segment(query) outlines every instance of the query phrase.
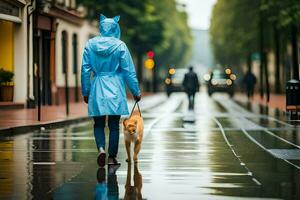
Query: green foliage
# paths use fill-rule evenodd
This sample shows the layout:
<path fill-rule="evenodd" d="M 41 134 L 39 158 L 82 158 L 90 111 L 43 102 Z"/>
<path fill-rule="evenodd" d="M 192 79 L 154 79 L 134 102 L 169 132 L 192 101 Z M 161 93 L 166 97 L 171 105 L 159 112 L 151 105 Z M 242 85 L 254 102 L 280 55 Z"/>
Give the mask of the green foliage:
<path fill-rule="evenodd" d="M 13 72 L 5 70 L 1 68 L 0 71 L 0 85 L 7 85 L 11 82 L 12 82 L 14 74 Z"/>
<path fill-rule="evenodd" d="M 84 5 L 87 9 L 87 18 L 92 19 L 98 19 L 100 13 L 109 16 L 120 15 L 121 17 L 120 24 L 122 33 L 122 38 L 128 45 L 134 55 L 145 55 L 148 50 L 154 50 L 155 54 L 155 59 L 158 67 L 162 66 L 167 67 L 172 64 L 177 65 L 184 65 L 188 59 L 191 52 L 192 42 L 191 32 L 187 25 L 187 18 L 186 13 L 179 11 L 176 7 L 176 0 L 125 0 L 77 0 L 79 4 Z"/>
<path fill-rule="evenodd" d="M 273 37 L 274 31 L 283 32 L 280 39 L 284 46 L 288 42 L 290 35 L 290 31 L 289 27 L 292 25 L 300 27 L 300 0 L 218 0 L 213 10 L 210 31 L 215 57 L 219 63 L 224 65 L 229 64 L 233 65 L 245 62 L 248 56 L 256 52 L 259 52 L 259 33 L 260 29 L 259 24 L 262 19 L 263 27 L 264 41 L 263 45 L 264 49 L 270 50 L 274 49 L 274 39 Z"/>
<path fill-rule="evenodd" d="M 216 4 L 213 9 L 210 31 L 214 53 L 217 60 L 220 64 L 227 65 L 234 65 L 238 64 L 243 61 L 243 59 L 253 52 L 258 51 L 258 40 L 259 0 L 219 0 Z"/>
<path fill-rule="evenodd" d="M 284 28 L 289 26 L 292 25 L 300 26 L 300 1 L 298 0 L 286 0 L 282 1 L 276 0 L 262 0 L 261 9 L 261 11 L 266 13 L 267 18 L 269 22 L 274 22 L 276 23 L 278 28 Z"/>
<path fill-rule="evenodd" d="M 177 11 L 176 6 L 176 2 L 172 0 L 163 0 L 165 1 L 158 0 L 154 0 L 155 4 L 157 5 L 157 9 L 160 15 L 163 20 L 164 32 L 163 31 L 164 41 L 154 50 L 160 56 L 156 57 L 157 62 L 161 66 L 160 69 L 168 68 L 170 65 L 174 65 L 180 67 L 184 66 L 187 62 L 191 55 L 192 39 L 191 32 L 187 24 L 187 15 L 185 12 Z"/>

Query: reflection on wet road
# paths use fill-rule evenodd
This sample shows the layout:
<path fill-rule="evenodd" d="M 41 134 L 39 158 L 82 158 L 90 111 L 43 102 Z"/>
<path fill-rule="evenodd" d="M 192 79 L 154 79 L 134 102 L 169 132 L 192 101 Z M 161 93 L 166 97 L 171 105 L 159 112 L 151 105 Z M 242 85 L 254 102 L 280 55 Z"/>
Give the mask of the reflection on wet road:
<path fill-rule="evenodd" d="M 120 146 L 118 158 L 121 162 L 120 168 L 108 168 L 98 169 L 96 162 L 97 153 L 92 132 L 92 123 L 85 123 L 52 130 L 48 130 L 9 137 L 2 137 L 0 143 L 0 199 L 155 199 L 229 199 L 300 199 L 300 130 L 276 117 L 249 111 L 246 106 L 240 105 L 225 96 L 217 95 L 211 100 L 204 93 L 197 96 L 194 112 L 187 112 L 187 102 L 184 94 L 174 94 L 170 99 L 144 112 L 145 128 L 145 133 L 138 164 L 129 165 L 125 162 L 126 154 L 122 134 L 120 140 Z"/>

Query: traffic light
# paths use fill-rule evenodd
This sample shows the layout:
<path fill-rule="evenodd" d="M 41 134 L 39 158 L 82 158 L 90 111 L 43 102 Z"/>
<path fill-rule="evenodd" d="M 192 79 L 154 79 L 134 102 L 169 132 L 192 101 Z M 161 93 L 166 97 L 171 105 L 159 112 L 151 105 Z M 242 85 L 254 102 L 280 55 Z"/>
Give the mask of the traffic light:
<path fill-rule="evenodd" d="M 147 57 L 153 59 L 155 54 L 154 53 L 153 51 L 148 51 L 147 53 Z"/>
<path fill-rule="evenodd" d="M 147 69 L 152 70 L 154 68 L 155 64 L 153 57 L 154 59 L 154 52 L 152 51 L 148 51 L 147 53 L 147 57 L 148 57 L 145 61 L 144 65 Z"/>
<path fill-rule="evenodd" d="M 146 60 L 144 64 L 146 68 L 151 70 L 152 69 L 154 68 L 155 63 L 153 59 L 149 58 L 147 59 Z"/>

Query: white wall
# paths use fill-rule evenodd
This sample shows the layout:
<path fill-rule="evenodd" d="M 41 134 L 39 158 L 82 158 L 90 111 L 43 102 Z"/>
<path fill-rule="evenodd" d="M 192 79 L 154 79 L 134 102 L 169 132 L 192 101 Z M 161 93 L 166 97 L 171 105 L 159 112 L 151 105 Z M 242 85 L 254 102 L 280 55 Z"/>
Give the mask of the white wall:
<path fill-rule="evenodd" d="M 15 72 L 14 81 L 15 84 L 14 89 L 14 102 L 26 103 L 27 93 L 27 59 L 28 55 L 27 48 L 27 22 L 26 7 L 24 7 L 21 11 L 20 18 L 22 19 L 22 23 L 14 23 L 14 74 Z"/>
<path fill-rule="evenodd" d="M 89 23 L 85 21 L 82 26 L 79 26 L 59 19 L 57 20 L 58 24 L 56 35 L 56 85 L 57 87 L 61 87 L 65 85 L 65 79 L 64 75 L 62 71 L 62 39 L 62 33 L 63 31 L 67 31 L 68 39 L 68 74 L 69 74 L 68 78 L 69 82 L 68 83 L 69 87 L 74 87 L 75 85 L 75 74 L 73 74 L 73 43 L 72 45 L 73 34 L 76 33 L 77 35 L 78 50 L 77 54 L 78 60 L 78 65 L 77 67 L 79 75 L 80 75 L 81 64 L 83 48 L 84 48 L 86 41 L 90 38 L 88 38 L 90 34 L 98 35 L 97 34 L 97 27 L 92 25 Z"/>
<path fill-rule="evenodd" d="M 68 45 L 67 49 L 68 53 L 68 72 L 69 76 L 68 78 L 69 80 L 68 85 L 71 87 L 75 86 L 75 77 L 73 73 L 73 57 L 72 36 L 74 32 L 78 35 L 79 30 L 78 26 L 59 19 L 57 20 L 58 24 L 56 35 L 56 83 L 57 87 L 65 86 L 65 82 L 62 65 L 63 61 L 62 54 L 62 32 L 65 31 L 67 32 L 68 41 Z"/>

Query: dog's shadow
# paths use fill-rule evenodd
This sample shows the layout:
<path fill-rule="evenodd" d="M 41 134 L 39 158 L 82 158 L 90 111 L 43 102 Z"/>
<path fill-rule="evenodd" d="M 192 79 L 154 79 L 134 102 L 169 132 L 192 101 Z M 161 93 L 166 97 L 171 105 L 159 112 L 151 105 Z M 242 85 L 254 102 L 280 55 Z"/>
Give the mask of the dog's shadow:
<path fill-rule="evenodd" d="M 138 168 L 138 164 L 136 163 L 134 163 L 134 171 L 133 180 L 134 184 L 132 186 L 131 183 L 131 163 L 128 163 L 127 173 L 127 177 L 125 187 L 125 193 L 124 200 L 142 200 L 142 176 L 139 171 Z"/>

